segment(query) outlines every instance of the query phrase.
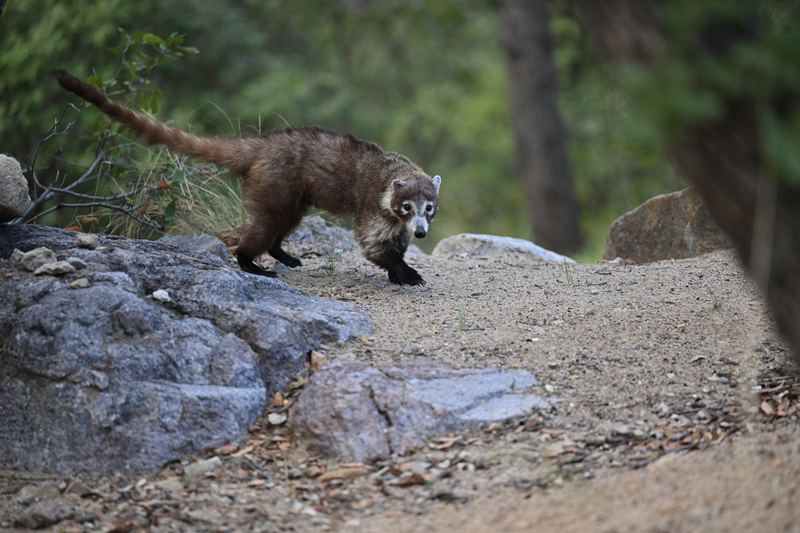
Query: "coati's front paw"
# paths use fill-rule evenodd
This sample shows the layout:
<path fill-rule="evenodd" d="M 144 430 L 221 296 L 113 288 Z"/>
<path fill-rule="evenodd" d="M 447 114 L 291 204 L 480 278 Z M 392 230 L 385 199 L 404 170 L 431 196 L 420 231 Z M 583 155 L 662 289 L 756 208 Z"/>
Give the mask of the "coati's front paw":
<path fill-rule="evenodd" d="M 414 269 L 406 265 L 401 265 L 403 266 L 395 271 L 389 271 L 388 274 L 389 280 L 394 283 L 401 285 L 425 285 L 426 283 L 420 274 Z"/>
<path fill-rule="evenodd" d="M 302 266 L 301 260 L 287 254 L 286 254 L 285 258 L 280 261 L 288 267 L 293 268 Z"/>

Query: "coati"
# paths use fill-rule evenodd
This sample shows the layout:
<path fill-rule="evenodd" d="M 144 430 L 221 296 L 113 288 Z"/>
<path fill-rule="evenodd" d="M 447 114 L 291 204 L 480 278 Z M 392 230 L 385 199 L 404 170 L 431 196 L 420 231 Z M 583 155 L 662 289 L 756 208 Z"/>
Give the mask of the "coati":
<path fill-rule="evenodd" d="M 112 100 L 99 89 L 59 69 L 52 72 L 62 87 L 93 104 L 111 118 L 120 122 L 150 145 L 161 144 L 174 152 L 211 162 L 243 178 L 243 194 L 248 217 L 236 254 L 242 271 L 267 276 L 276 275 L 257 266 L 252 260 L 266 251 L 277 260 L 290 267 L 301 266 L 301 261 L 285 252 L 281 247 L 283 239 L 296 227 L 311 206 L 319 207 L 334 215 L 354 217 L 356 238 L 366 258 L 388 272 L 389 280 L 400 285 L 424 285 L 425 281 L 416 270 L 405 263 L 404 256 L 412 236 L 424 238 L 439 206 L 438 192 L 442 181 L 438 175 L 432 179 L 408 159 L 400 154 L 384 152 L 378 145 L 345 135 L 313 127 L 297 127 L 262 135 L 242 136 L 198 137 L 162 123 Z"/>

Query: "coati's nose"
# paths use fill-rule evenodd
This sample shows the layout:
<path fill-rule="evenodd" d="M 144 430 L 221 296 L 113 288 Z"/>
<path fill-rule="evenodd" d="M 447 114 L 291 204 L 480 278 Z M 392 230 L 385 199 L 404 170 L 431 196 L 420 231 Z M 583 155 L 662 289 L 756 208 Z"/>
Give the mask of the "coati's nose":
<path fill-rule="evenodd" d="M 416 238 L 420 239 L 425 237 L 427 233 L 425 229 L 420 225 L 416 229 L 414 234 Z"/>

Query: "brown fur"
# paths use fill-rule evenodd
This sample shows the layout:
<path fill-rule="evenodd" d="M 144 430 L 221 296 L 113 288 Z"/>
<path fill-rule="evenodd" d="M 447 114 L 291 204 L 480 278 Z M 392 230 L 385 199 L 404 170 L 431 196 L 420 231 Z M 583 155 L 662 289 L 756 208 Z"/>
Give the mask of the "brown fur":
<path fill-rule="evenodd" d="M 293 128 L 257 136 L 198 137 L 162 123 L 110 99 L 99 89 L 81 81 L 61 69 L 52 72 L 63 88 L 93 104 L 111 118 L 122 123 L 149 145 L 162 144 L 172 151 L 216 164 L 243 178 L 244 203 L 249 216 L 236 254 L 242 270 L 260 275 L 271 275 L 254 264 L 253 259 L 267 250 L 276 259 L 291 267 L 299 266 L 301 262 L 281 249 L 281 242 L 298 224 L 312 205 L 336 215 L 354 217 L 356 237 L 367 259 L 388 270 L 389 280 L 401 284 L 425 284 L 421 276 L 404 262 L 403 257 L 413 233 L 423 238 L 438 208 L 438 190 L 440 178 L 433 180 L 403 155 L 385 152 L 376 145 L 353 137 L 315 128 Z M 425 213 L 417 213 L 408 207 L 428 208 Z"/>

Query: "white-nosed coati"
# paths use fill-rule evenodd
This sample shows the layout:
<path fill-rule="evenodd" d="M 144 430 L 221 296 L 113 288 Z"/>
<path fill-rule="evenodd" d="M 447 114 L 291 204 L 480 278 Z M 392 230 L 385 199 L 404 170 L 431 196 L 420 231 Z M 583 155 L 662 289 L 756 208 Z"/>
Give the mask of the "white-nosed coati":
<path fill-rule="evenodd" d="M 311 206 L 319 207 L 334 215 L 354 217 L 356 237 L 366 258 L 387 271 L 390 281 L 400 284 L 417 285 L 426 283 L 419 273 L 405 263 L 404 256 L 412 236 L 423 238 L 439 206 L 438 193 L 441 181 L 438 175 L 432 179 L 403 155 L 383 151 L 379 146 L 345 135 L 310 127 L 292 128 L 264 135 L 244 136 L 198 137 L 162 123 L 112 100 L 101 90 L 78 79 L 62 70 L 54 70 L 53 74 L 63 88 L 93 104 L 111 118 L 120 122 L 151 145 L 160 143 L 174 152 L 211 162 L 243 178 L 243 192 L 248 218 L 236 254 L 241 269 L 246 272 L 274 277 L 252 261 L 265 251 L 289 267 L 301 266 L 301 261 L 287 254 L 281 247 L 282 241 L 298 224 Z"/>

